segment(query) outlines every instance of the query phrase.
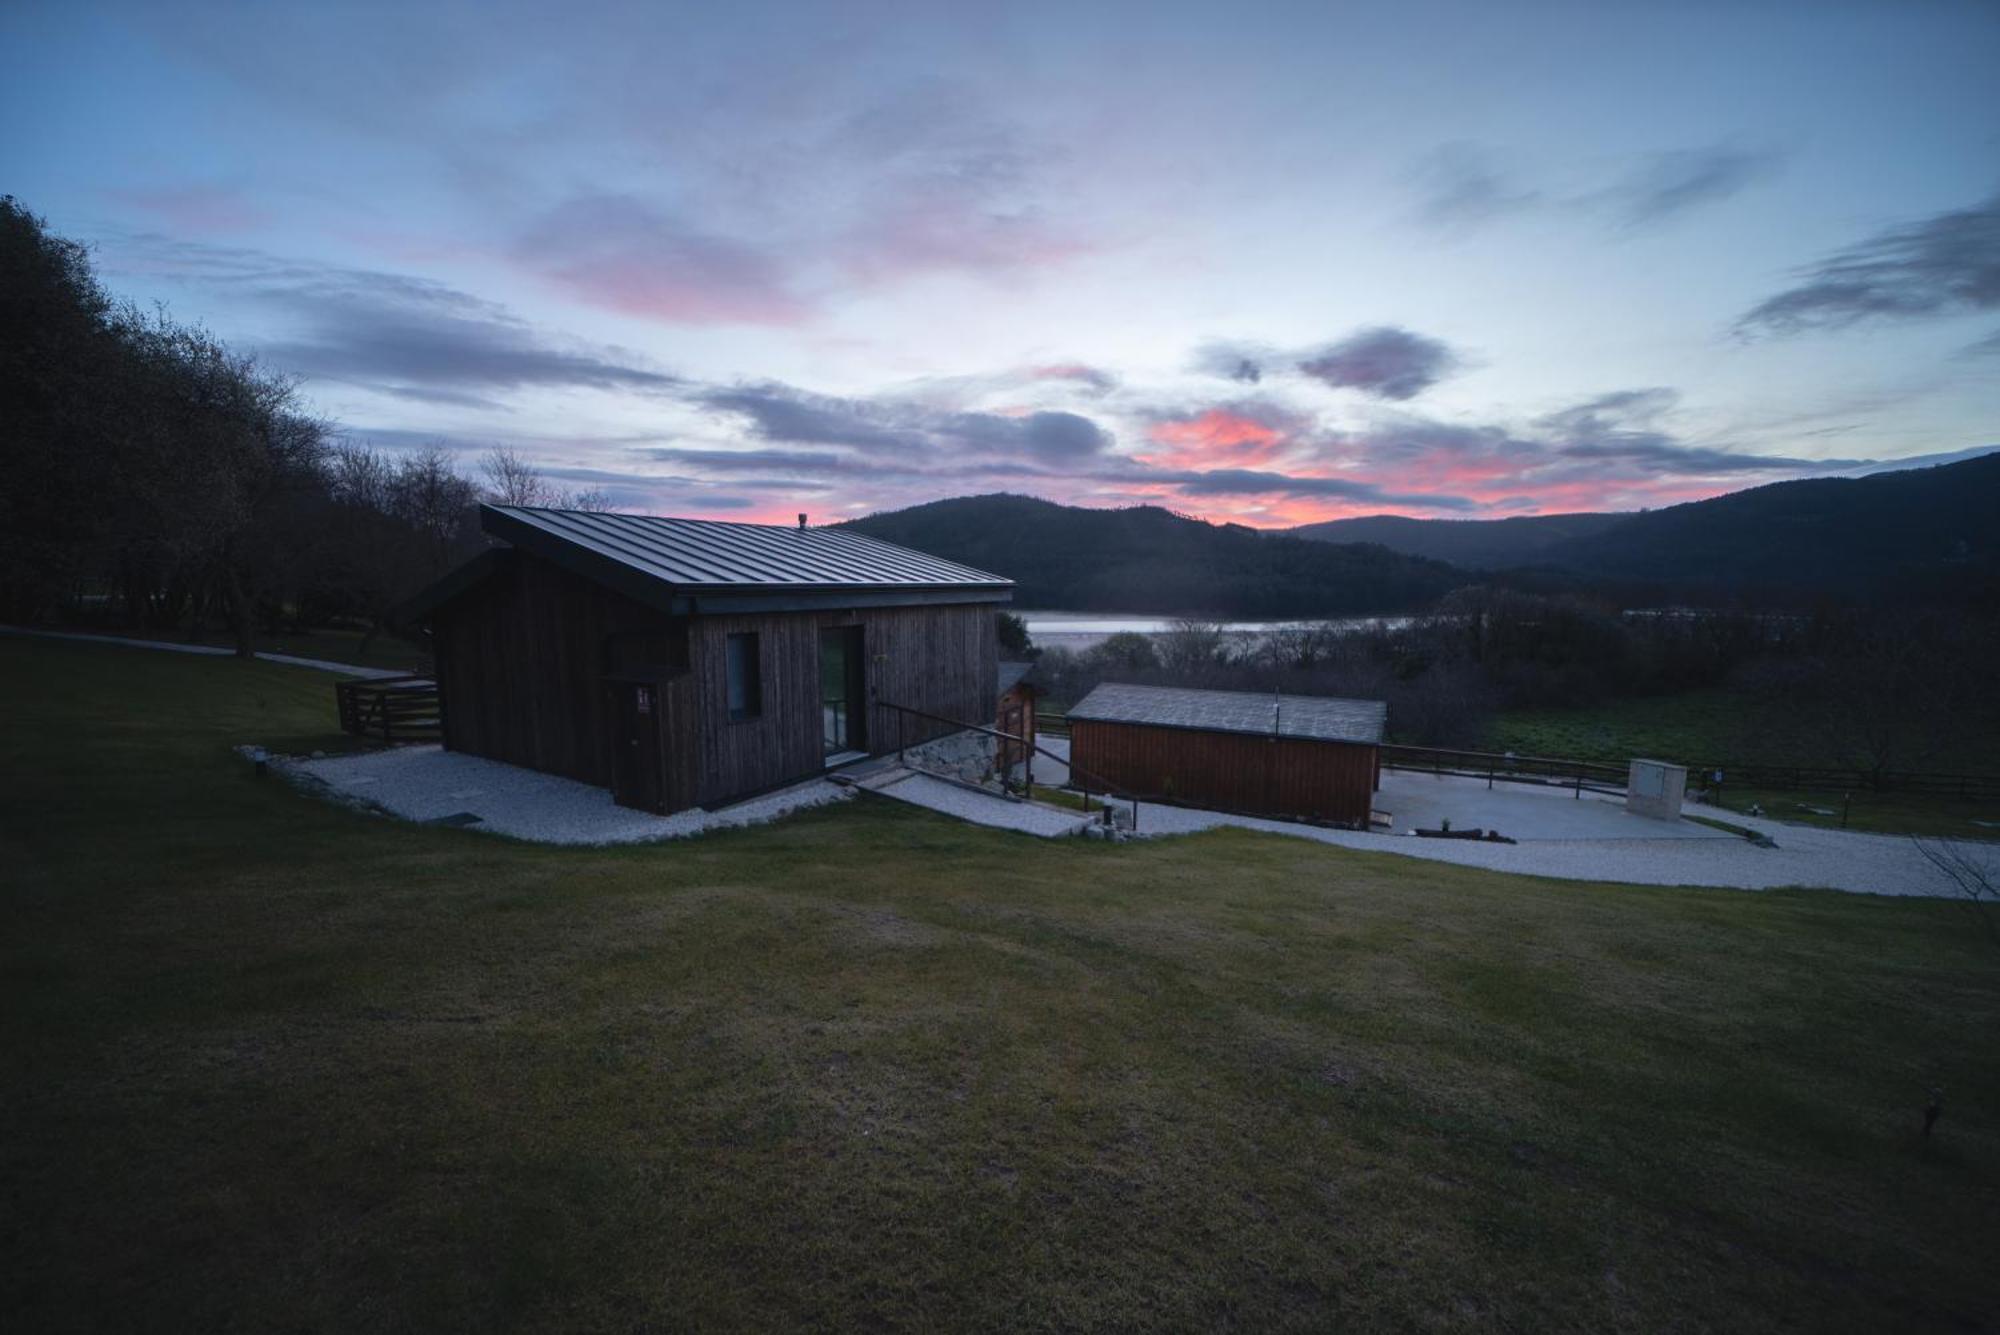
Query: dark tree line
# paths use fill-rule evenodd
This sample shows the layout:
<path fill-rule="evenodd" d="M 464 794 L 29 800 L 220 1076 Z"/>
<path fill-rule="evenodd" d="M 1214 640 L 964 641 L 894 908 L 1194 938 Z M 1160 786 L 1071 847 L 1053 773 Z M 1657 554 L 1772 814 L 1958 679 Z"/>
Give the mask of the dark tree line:
<path fill-rule="evenodd" d="M 379 631 L 397 600 L 481 546 L 475 510 L 482 495 L 512 503 L 604 505 L 602 496 L 559 494 L 509 451 L 495 450 L 484 463 L 486 489 L 460 474 L 443 447 L 391 454 L 344 440 L 304 402 L 293 379 L 230 349 L 206 331 L 115 299 L 98 281 L 84 246 L 51 234 L 42 221 L 9 196 L 0 200 L 0 446 L 0 619 L 18 623 L 84 620 L 155 632 L 226 625 L 245 654 L 261 632 L 344 623 Z"/>
<path fill-rule="evenodd" d="M 1788 727 L 1813 733 L 1803 740 L 1838 765 L 1869 771 L 1930 768 L 1967 752 L 1966 739 L 2000 740 L 2000 707 L 1991 688 L 1991 663 L 2000 660 L 2000 622 L 1949 611 L 1838 607 L 1794 614 L 1693 611 L 1630 613 L 1588 598 L 1479 586 L 1455 590 L 1422 615 L 1363 625 L 1301 622 L 1255 638 L 1225 635 L 1217 625 L 1188 621 L 1161 635 L 1117 634 L 1080 653 L 1054 648 L 1039 654 L 1037 677 L 1057 703 L 1071 704 L 1103 680 L 1379 699 L 1389 702 L 1392 739 L 1407 744 L 1480 748 L 1491 717 L 1500 710 L 1583 707 L 1624 697 L 1668 695 L 1723 686 L 1763 704 Z"/>

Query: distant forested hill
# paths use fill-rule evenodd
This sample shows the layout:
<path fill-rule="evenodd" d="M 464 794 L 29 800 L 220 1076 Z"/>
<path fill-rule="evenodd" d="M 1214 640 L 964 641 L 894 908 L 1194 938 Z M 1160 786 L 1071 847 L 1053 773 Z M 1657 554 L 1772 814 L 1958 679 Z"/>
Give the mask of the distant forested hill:
<path fill-rule="evenodd" d="M 1778 483 L 1697 502 L 1627 516 L 1614 526 L 1553 545 L 1543 560 L 1601 581 L 1646 581 L 1685 587 L 1868 596 L 1960 597 L 1990 591 L 2000 570 L 2000 454 L 1959 463 L 1851 478 L 1827 478 Z"/>
<path fill-rule="evenodd" d="M 940 501 L 853 521 L 846 527 L 1011 577 L 1017 582 L 1016 606 L 1262 619 L 1304 618 L 1416 609 L 1471 579 L 1447 564 L 1400 554 L 1377 545 L 1329 544 L 1181 517 L 1158 507 L 1105 510 L 1069 507 L 1022 496 L 999 494 Z"/>
<path fill-rule="evenodd" d="M 1247 618 L 1303 618 L 1415 609 L 1458 586 L 1487 580 L 1550 590 L 1598 590 L 1634 603 L 1752 599 L 1795 604 L 1825 598 L 2000 603 L 2000 453 L 1951 464 L 1870 475 L 1785 482 L 1655 511 L 1470 521 L 1377 518 L 1330 523 L 1279 534 L 1194 520 L 1156 507 L 1104 510 L 1069 507 L 1022 496 L 992 495 L 946 500 L 852 521 L 851 528 L 1012 577 L 1019 606 Z M 1377 538 L 1375 542 L 1327 542 L 1328 535 Z"/>
<path fill-rule="evenodd" d="M 1655 591 L 1660 596 L 1708 597 L 1747 594 L 1776 599 L 1908 597 L 1947 602 L 1991 601 L 2000 585 L 2000 453 L 1961 462 L 1854 477 L 1783 482 L 1654 511 L 1626 514 L 1581 514 L 1485 521 L 1417 520 L 1383 516 L 1293 529 L 1300 536 L 1351 540 L 1364 535 L 1405 554 L 1445 557 L 1468 567 L 1546 573 L 1563 586 Z"/>
<path fill-rule="evenodd" d="M 1552 547 L 1601 532 L 1630 517 L 1619 513 L 1574 513 L 1486 520 L 1440 520 L 1381 515 L 1322 522 L 1287 530 L 1291 536 L 1337 543 L 1376 543 L 1395 551 L 1476 569 L 1487 569 L 1536 564 L 1544 560 Z"/>

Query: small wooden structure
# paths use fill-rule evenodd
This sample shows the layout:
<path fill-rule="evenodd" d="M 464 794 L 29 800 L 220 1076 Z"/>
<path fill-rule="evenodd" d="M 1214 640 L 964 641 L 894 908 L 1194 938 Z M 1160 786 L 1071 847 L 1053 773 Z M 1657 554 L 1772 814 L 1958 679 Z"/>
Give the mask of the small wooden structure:
<path fill-rule="evenodd" d="M 346 733 L 392 742 L 437 741 L 441 734 L 437 686 L 431 678 L 414 675 L 343 680 L 335 684 L 339 725 Z"/>
<path fill-rule="evenodd" d="M 999 744 L 997 765 L 1003 774 L 1024 761 L 1036 740 L 1036 702 L 1042 691 L 1029 677 L 1034 663 L 1023 661 L 1001 661 L 998 666 L 998 697 L 995 728 L 1005 736 Z M 1018 742 L 1007 738 L 1020 738 Z"/>
<path fill-rule="evenodd" d="M 980 724 L 993 718 L 997 681 L 996 606 L 1012 598 L 1010 580 L 835 528 L 771 526 L 489 505 L 481 508 L 482 528 L 508 545 L 485 552 L 405 605 L 398 619 L 430 631 L 446 747 L 609 787 L 620 804 L 658 812 L 721 804 L 821 773 L 831 766 L 952 731 L 902 711 Z"/>
<path fill-rule="evenodd" d="M 1072 761 L 1128 793 L 1171 803 L 1251 814 L 1321 820 L 1366 829 L 1380 774 L 1379 748 L 1388 710 L 1384 702 L 1104 683 L 1068 710 Z"/>

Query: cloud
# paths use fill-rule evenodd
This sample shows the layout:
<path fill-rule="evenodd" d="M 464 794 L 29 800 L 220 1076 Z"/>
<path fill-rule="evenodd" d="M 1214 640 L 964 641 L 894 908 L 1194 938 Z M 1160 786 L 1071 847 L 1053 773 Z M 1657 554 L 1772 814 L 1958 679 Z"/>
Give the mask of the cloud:
<path fill-rule="evenodd" d="M 822 162 L 851 165 L 866 174 L 867 188 L 857 196 L 846 226 L 831 237 L 827 254 L 852 278 L 868 285 L 939 271 L 1001 276 L 1058 264 L 1094 249 L 1081 233 L 1051 216 L 1047 202 L 1067 198 L 1044 185 L 1049 165 L 1063 156 L 1054 145 L 1032 141 L 1015 123 L 985 113 L 958 83 L 936 78 L 885 96 L 837 124 L 819 148 Z"/>
<path fill-rule="evenodd" d="M 1102 454 L 1113 443 L 1110 434 L 1089 418 L 1063 411 L 1037 411 L 1017 415 L 946 410 L 908 401 L 855 399 L 813 394 L 776 381 L 704 390 L 694 397 L 700 407 L 746 418 L 759 438 L 778 442 L 833 445 L 900 455 L 979 456 L 995 455 L 1061 462 Z"/>
<path fill-rule="evenodd" d="M 1117 388 L 1120 380 L 1109 371 L 1083 363 L 1056 363 L 1028 367 L 1026 373 L 1032 379 L 1047 381 L 1059 381 L 1074 384 L 1089 392 L 1102 395 Z"/>
<path fill-rule="evenodd" d="M 1458 142 L 1441 146 L 1421 161 L 1411 173 L 1417 220 L 1441 231 L 1464 233 L 1506 218 L 1528 214 L 1567 215 L 1598 221 L 1618 232 L 1636 232 L 1730 197 L 1777 174 L 1785 158 L 1778 151 L 1721 144 L 1651 153 L 1629 161 L 1608 177 L 1592 172 L 1602 184 L 1566 189 L 1528 183 L 1498 163 L 1491 151 L 1477 144 Z"/>
<path fill-rule="evenodd" d="M 1714 146 L 1655 154 L 1604 191 L 1598 199 L 1615 225 L 1630 230 L 1658 224 L 1697 207 L 1721 201 L 1776 174 L 1783 158 L 1773 151 Z"/>
<path fill-rule="evenodd" d="M 1160 417 L 1149 424 L 1145 433 L 1154 447 L 1139 458 L 1166 467 L 1190 468 L 1226 464 L 1235 466 L 1267 464 L 1289 449 L 1303 424 L 1291 413 L 1267 403 L 1238 403 Z"/>
<path fill-rule="evenodd" d="M 678 324 L 791 325 L 808 318 L 810 306 L 794 292 L 786 268 L 772 255 L 737 240 L 708 233 L 630 194 L 594 194 L 576 197 L 543 214 L 519 238 L 511 250 L 517 261 L 584 303 L 625 314 Z"/>
<path fill-rule="evenodd" d="M 281 369 L 312 378 L 350 382 L 401 398 L 462 406 L 496 408 L 489 393 L 535 386 L 658 394 L 674 390 L 681 381 L 612 346 L 561 343 L 541 333 L 499 305 L 436 282 L 383 271 L 346 268 L 283 257 L 256 249 L 218 246 L 145 235 L 121 239 L 110 248 L 114 267 L 172 278 L 276 312 L 288 331 L 254 342 L 258 354 Z"/>
<path fill-rule="evenodd" d="M 1297 363 L 1299 372 L 1334 388 L 1351 388 L 1375 397 L 1399 401 L 1413 398 L 1457 367 L 1458 359 L 1443 342 L 1394 327 L 1383 326 L 1360 331 L 1343 340 L 1303 356 Z"/>
<path fill-rule="evenodd" d="M 1352 389 L 1375 398 L 1399 401 L 1411 399 L 1459 368 L 1462 359 L 1442 341 L 1395 326 L 1376 326 L 1355 331 L 1341 340 L 1307 349 L 1285 350 L 1263 344 L 1228 340 L 1209 341 L 1196 348 L 1192 363 L 1196 371 L 1245 384 L 1260 384 L 1267 376 L 1298 374 L 1333 388 Z"/>
<path fill-rule="evenodd" d="M 1885 230 L 1802 271 L 1803 282 L 1758 304 L 1735 323 L 1738 334 L 1791 334 L 1813 328 L 1838 328 L 1873 319 L 1904 319 L 1986 312 L 2000 308 L 2000 193 L 1979 204 Z"/>
<path fill-rule="evenodd" d="M 1426 157 L 1411 174 L 1418 198 L 1415 212 L 1420 221 L 1444 230 L 1464 231 L 1534 207 L 1542 203 L 1542 193 L 1516 182 L 1495 163 L 1488 151 L 1472 143 L 1457 142 L 1443 145 Z"/>
<path fill-rule="evenodd" d="M 1594 397 L 1537 418 L 1536 424 L 1566 437 L 1587 437 L 1635 426 L 1650 426 L 1677 407 L 1680 397 L 1678 391 L 1667 387 L 1651 387 L 1612 392 Z"/>
<path fill-rule="evenodd" d="M 1206 343 L 1196 348 L 1192 361 L 1193 369 L 1201 373 L 1246 384 L 1261 383 L 1266 366 L 1281 358 L 1281 354 L 1267 345 L 1221 340 Z"/>
<path fill-rule="evenodd" d="M 746 418 L 756 438 L 779 442 L 849 446 L 866 450 L 906 452 L 921 450 L 928 443 L 920 432 L 881 420 L 881 414 L 869 404 L 860 401 L 810 393 L 775 381 L 706 389 L 694 395 L 694 402 L 705 409 Z"/>
<path fill-rule="evenodd" d="M 1253 495 L 1355 501 L 1371 504 L 1465 511 L 1480 509 L 1480 502 L 1466 497 L 1429 492 L 1398 493 L 1369 482 L 1334 477 L 1292 474 L 1248 469 L 1227 468 L 1202 470 L 1160 470 L 1126 479 L 1171 485 L 1185 496 Z"/>
<path fill-rule="evenodd" d="M 139 209 L 182 231 L 213 234 L 253 230 L 272 221 L 269 212 L 253 204 L 236 188 L 212 183 L 191 183 L 187 184 L 113 189 L 104 193 L 113 200 Z"/>

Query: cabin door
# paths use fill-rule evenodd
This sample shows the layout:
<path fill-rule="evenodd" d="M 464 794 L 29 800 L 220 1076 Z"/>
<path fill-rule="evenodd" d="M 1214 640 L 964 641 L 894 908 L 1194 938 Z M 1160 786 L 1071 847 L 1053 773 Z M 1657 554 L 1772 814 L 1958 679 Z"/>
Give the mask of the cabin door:
<path fill-rule="evenodd" d="M 864 667 L 861 626 L 846 626 L 822 630 L 820 651 L 821 703 L 824 754 L 829 757 L 842 752 L 866 751 Z"/>
<path fill-rule="evenodd" d="M 664 812 L 664 791 L 661 748 L 659 742 L 660 692 L 656 684 L 641 682 L 614 682 L 614 727 L 613 796 L 618 805 L 656 812 Z"/>

